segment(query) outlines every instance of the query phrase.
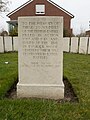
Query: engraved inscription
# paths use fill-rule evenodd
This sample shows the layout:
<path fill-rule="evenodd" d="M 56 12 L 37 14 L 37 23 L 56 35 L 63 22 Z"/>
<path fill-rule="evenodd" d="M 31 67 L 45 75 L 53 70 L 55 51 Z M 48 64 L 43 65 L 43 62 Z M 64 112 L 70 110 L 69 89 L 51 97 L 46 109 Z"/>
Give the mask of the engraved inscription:
<path fill-rule="evenodd" d="M 25 22 L 23 21 L 21 22 L 22 30 L 21 29 L 22 34 L 21 39 L 22 37 L 22 46 L 23 56 L 26 57 L 30 57 L 30 62 L 31 66 L 36 67 L 36 66 L 39 67 L 50 67 L 54 65 L 55 64 L 53 64 L 49 62 L 48 61 L 49 58 L 50 60 L 52 55 L 52 58 L 56 56 L 57 56 L 58 52 L 58 42 L 59 28 L 60 22 L 59 22 L 56 20 L 52 22 L 50 21 L 46 21 L 46 19 L 45 18 L 41 18 L 40 23 L 38 19 L 39 18 L 33 19 L 32 17 L 32 20 L 25 21 Z M 56 66 L 58 66 L 57 64 Z"/>

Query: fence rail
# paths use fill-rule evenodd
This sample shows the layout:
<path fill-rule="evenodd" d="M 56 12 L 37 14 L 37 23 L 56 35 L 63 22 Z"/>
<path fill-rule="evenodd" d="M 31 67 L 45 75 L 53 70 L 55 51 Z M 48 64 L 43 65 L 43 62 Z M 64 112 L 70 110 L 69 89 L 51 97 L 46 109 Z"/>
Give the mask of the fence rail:
<path fill-rule="evenodd" d="M 79 53 L 86 54 L 90 54 L 90 37 L 79 37 L 81 38 L 77 37 L 64 37 L 63 40 L 63 50 L 64 52 Z M 12 51 L 18 51 L 18 41 L 19 41 L 18 37 L 5 36 L 5 37 L 0 36 L 0 53 L 2 53 Z"/>

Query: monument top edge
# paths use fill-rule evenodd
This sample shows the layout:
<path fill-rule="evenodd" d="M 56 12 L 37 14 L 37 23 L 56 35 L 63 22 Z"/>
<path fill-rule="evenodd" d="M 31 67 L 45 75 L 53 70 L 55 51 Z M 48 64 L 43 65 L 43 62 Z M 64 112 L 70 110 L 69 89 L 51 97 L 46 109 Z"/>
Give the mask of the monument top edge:
<path fill-rule="evenodd" d="M 63 16 L 21 16 L 17 18 L 19 19 L 23 18 L 21 19 L 28 18 L 26 19 L 33 18 L 57 18 L 61 19 L 59 18 L 63 19 Z"/>

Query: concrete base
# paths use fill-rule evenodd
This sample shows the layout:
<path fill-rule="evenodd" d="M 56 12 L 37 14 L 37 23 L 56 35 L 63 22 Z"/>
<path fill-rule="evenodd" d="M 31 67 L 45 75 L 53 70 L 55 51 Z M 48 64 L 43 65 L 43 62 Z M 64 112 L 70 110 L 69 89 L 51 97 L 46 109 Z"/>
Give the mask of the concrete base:
<path fill-rule="evenodd" d="M 60 86 L 62 85 L 57 85 L 51 84 L 47 85 L 49 84 L 42 84 L 44 85 L 38 84 L 19 84 L 18 82 L 17 87 L 17 96 L 18 98 L 22 98 L 27 97 L 27 98 L 32 97 L 40 98 L 53 99 L 57 100 L 58 99 L 63 99 L 64 97 L 64 85 Z"/>

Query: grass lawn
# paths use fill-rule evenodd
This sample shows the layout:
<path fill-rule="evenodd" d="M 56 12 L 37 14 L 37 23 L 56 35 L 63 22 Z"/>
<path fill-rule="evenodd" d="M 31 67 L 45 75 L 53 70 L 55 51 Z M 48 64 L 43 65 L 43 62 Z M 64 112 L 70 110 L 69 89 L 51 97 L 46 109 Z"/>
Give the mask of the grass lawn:
<path fill-rule="evenodd" d="M 4 54 L 0 54 L 0 99 L 1 97 L 0 104 L 0 120 L 90 120 L 90 55 L 86 55 L 72 54 L 64 53 L 64 76 L 68 78 L 71 83 L 73 87 L 75 92 L 77 95 L 79 99 L 79 103 L 71 103 L 67 102 L 63 103 L 56 103 L 58 102 L 53 100 L 35 99 L 13 99 L 15 100 L 11 99 L 3 98 L 6 92 L 12 84 L 17 78 L 17 53 L 8 53 Z M 5 64 L 6 61 L 10 62 L 8 63 L 10 64 Z"/>
<path fill-rule="evenodd" d="M 17 57 L 17 53 L 7 53 L 3 54 L 0 54 L 0 99 L 4 97 L 6 93 L 10 88 L 14 82 L 15 81 L 16 81 L 18 75 L 16 74 L 18 74 L 17 67 L 18 58 Z M 5 63 L 9 62 L 8 63 L 8 64 Z"/>

